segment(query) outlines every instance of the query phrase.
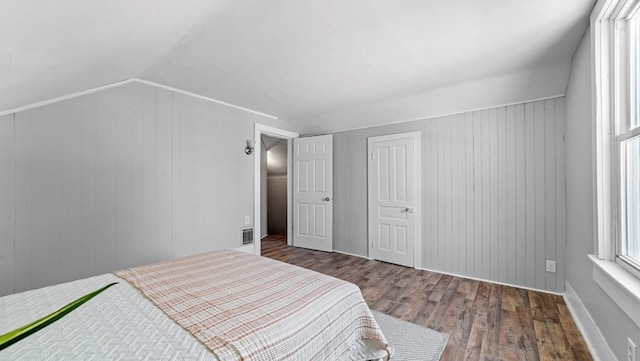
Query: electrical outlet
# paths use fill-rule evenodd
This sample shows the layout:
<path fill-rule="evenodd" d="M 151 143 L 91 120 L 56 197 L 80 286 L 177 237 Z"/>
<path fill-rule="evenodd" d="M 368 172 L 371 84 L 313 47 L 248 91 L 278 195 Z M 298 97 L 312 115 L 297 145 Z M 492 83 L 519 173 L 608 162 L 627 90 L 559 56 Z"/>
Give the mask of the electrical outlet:
<path fill-rule="evenodd" d="M 633 341 L 629 338 L 627 340 L 627 361 L 637 361 L 636 354 L 636 346 Z"/>
<path fill-rule="evenodd" d="M 556 273 L 556 261 L 547 260 L 546 263 L 546 271 L 552 273 Z"/>
<path fill-rule="evenodd" d="M 247 225 L 251 224 L 250 223 L 250 216 L 245 216 L 244 220 L 244 224 Z"/>

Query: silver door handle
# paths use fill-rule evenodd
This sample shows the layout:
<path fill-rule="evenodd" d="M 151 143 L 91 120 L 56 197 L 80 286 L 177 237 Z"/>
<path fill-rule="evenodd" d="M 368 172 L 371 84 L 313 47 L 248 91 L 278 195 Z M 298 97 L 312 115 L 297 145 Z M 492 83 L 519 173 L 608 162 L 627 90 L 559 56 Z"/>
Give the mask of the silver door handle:
<path fill-rule="evenodd" d="M 401 212 L 412 213 L 414 212 L 414 209 L 413 208 L 409 208 L 405 207 L 405 208 L 401 210 Z"/>
<path fill-rule="evenodd" d="M 328 202 L 329 200 L 330 202 L 330 197 L 326 197 L 321 200 Z"/>

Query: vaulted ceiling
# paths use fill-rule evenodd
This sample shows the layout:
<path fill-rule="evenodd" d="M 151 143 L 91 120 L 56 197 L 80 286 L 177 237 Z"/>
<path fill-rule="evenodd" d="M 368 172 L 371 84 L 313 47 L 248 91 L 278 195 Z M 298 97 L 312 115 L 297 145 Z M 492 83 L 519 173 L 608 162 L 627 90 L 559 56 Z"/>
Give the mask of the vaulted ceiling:
<path fill-rule="evenodd" d="M 188 91 L 272 115 L 289 122 L 301 133 L 316 133 L 396 122 L 564 94 L 572 56 L 588 24 L 588 16 L 595 0 L 270 0 L 111 0 L 107 1 L 63 0 L 55 1 L 10 0 L 0 2 L 0 112 L 130 78 L 139 78 Z"/>

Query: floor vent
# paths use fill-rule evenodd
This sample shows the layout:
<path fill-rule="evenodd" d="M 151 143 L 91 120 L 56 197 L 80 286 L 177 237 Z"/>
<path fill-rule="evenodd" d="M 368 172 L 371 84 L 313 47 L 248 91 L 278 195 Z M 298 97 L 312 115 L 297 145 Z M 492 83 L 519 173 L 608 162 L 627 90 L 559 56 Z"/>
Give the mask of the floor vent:
<path fill-rule="evenodd" d="M 243 228 L 242 233 L 242 244 L 244 245 L 253 244 L 254 242 L 254 237 L 253 228 Z"/>

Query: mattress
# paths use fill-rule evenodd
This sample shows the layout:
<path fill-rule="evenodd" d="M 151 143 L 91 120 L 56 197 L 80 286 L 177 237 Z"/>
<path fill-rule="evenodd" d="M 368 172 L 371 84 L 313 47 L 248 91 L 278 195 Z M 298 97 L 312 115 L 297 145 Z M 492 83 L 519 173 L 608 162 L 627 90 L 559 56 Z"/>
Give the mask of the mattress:
<path fill-rule="evenodd" d="M 116 275 L 106 274 L 81 280 L 7 296 L 0 298 L 0 335 L 52 312 L 75 299 L 112 282 L 119 283 L 100 294 L 66 316 L 42 330 L 0 351 L 0 360 L 208 360 L 221 360 L 205 344 L 164 312 L 138 289 Z M 340 360 L 384 359 L 388 355 L 386 345 L 366 339 L 358 339 L 336 358 Z M 294 355 L 288 359 L 298 359 Z"/>

